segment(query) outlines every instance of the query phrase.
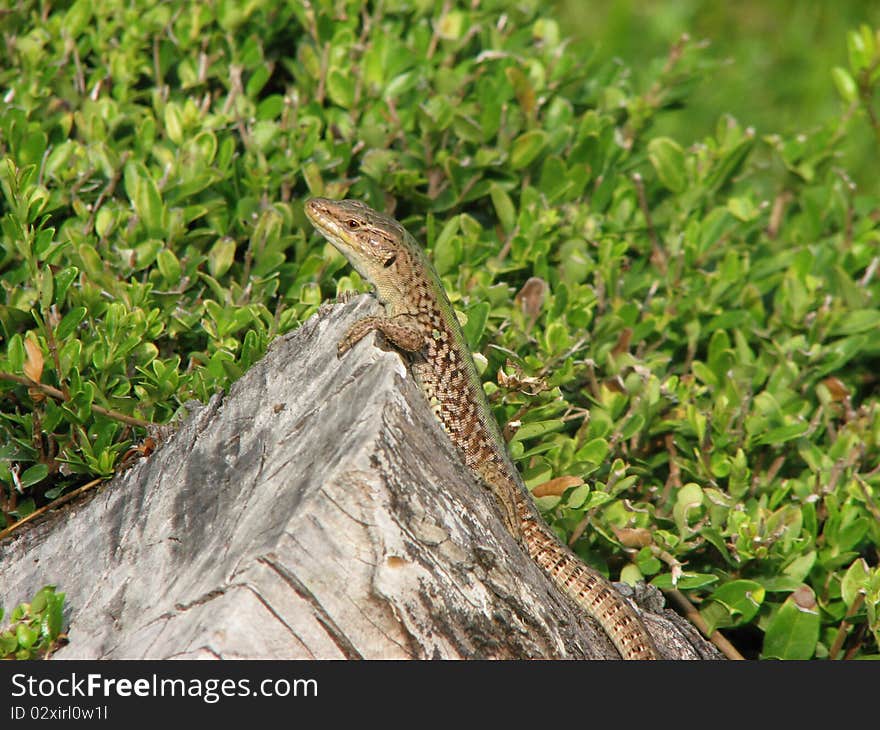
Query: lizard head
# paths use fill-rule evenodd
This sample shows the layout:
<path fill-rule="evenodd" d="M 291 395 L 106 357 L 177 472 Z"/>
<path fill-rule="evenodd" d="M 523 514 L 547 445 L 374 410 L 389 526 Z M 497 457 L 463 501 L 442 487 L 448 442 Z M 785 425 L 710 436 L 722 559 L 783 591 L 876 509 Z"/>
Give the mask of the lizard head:
<path fill-rule="evenodd" d="M 399 223 L 356 200 L 344 200 L 338 201 L 322 198 L 312 198 L 305 203 L 305 213 L 318 231 L 345 256 L 362 277 L 376 288 L 381 298 L 384 291 L 399 279 L 399 267 L 406 266 L 410 258 L 417 254 L 413 249 L 412 238 Z"/>

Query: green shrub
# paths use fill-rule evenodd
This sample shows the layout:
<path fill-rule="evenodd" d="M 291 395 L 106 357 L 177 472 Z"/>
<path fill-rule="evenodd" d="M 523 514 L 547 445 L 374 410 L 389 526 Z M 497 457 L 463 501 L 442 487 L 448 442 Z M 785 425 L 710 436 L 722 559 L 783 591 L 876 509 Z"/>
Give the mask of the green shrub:
<path fill-rule="evenodd" d="M 263 354 L 269 341 L 309 317 L 325 297 L 365 286 L 307 224 L 301 205 L 310 194 L 356 197 L 398 216 L 429 249 L 476 351 L 499 422 L 508 424 L 513 454 L 552 524 L 586 560 L 604 570 L 688 590 L 712 627 L 731 628 L 749 655 L 789 657 L 836 656 L 878 654 L 880 475 L 878 205 L 856 191 L 834 157 L 847 120 L 791 137 L 760 137 L 732 117 L 721 115 L 714 134 L 687 147 L 650 130 L 666 111 L 685 103 L 709 58 L 699 44 L 682 41 L 636 85 L 622 64 L 591 62 L 589 49 L 569 42 L 538 2 L 430 3 L 284 2 L 219 0 L 179 14 L 170 4 L 142 1 L 62 4 L 41 18 L 38 4 L 21 2 L 4 17 L 8 42 L 0 51 L 0 84 L 7 102 L 0 114 L 0 332 L 1 519 L 13 520 L 89 477 L 111 475 L 149 422 L 168 422 L 185 401 L 225 388 Z"/>
<path fill-rule="evenodd" d="M 35 594 L 30 603 L 22 603 L 15 608 L 10 615 L 10 623 L 6 628 L 0 629 L 0 659 L 32 659 L 45 658 L 55 650 L 65 638 L 61 631 L 63 624 L 63 609 L 65 594 L 55 592 L 55 586 L 45 586 Z M 4 617 L 4 610 L 0 606 L 0 622 Z"/>

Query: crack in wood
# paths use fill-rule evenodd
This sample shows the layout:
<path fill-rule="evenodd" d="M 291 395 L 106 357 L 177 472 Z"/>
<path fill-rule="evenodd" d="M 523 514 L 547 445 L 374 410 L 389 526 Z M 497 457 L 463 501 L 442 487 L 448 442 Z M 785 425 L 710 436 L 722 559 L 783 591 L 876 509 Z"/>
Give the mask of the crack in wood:
<path fill-rule="evenodd" d="M 292 590 L 309 604 L 312 608 L 314 617 L 318 621 L 341 652 L 348 659 L 363 659 L 362 655 L 351 641 L 326 611 L 319 601 L 314 595 L 296 576 L 291 573 L 282 565 L 269 556 L 260 556 L 257 561 L 268 567 L 290 586 Z"/>

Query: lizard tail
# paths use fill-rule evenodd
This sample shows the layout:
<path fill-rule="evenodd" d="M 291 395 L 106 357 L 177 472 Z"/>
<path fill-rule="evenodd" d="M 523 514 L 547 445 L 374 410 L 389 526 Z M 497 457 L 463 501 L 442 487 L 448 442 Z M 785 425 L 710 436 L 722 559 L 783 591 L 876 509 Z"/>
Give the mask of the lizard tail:
<path fill-rule="evenodd" d="M 624 659 L 631 660 L 647 660 L 659 658 L 652 640 L 635 612 L 603 576 L 584 563 L 560 542 L 539 516 L 530 501 L 530 497 L 520 492 L 517 499 L 524 541 L 529 554 L 561 590 L 598 621 Z"/>

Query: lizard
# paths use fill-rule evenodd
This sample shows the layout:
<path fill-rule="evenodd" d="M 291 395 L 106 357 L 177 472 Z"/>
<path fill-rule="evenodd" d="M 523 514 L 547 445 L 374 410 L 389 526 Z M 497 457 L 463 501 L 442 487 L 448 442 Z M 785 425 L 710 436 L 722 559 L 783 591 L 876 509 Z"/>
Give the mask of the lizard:
<path fill-rule="evenodd" d="M 340 252 L 374 291 L 384 310 L 384 315 L 367 316 L 355 322 L 339 342 L 336 355 L 341 356 L 368 334 L 377 330 L 408 359 L 411 372 L 441 424 L 468 467 L 493 496 L 508 531 L 564 594 L 597 620 L 624 659 L 659 659 L 651 637 L 631 606 L 598 571 L 587 565 L 559 540 L 543 520 L 510 457 L 499 426 L 492 413 L 470 351 L 455 312 L 435 270 L 423 249 L 400 223 L 357 200 L 333 200 L 316 197 L 305 201 L 305 214 L 320 234 Z"/>

